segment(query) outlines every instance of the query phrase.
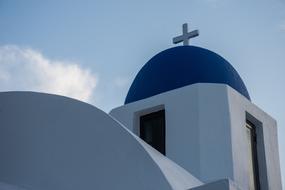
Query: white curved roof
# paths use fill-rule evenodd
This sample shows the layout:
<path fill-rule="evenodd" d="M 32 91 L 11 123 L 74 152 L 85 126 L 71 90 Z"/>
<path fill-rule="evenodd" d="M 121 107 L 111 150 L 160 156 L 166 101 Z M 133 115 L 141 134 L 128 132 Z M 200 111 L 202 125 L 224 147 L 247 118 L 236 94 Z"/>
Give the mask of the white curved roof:
<path fill-rule="evenodd" d="M 168 189 L 183 189 L 187 187 L 201 185 L 199 181 L 169 160 L 165 158 L 127 130 L 107 114 L 92 106 L 76 100 L 60 96 L 29 92 L 5 92 L 0 94 L 0 181 L 30 190 L 44 190 L 113 189 L 143 189 L 147 190 Z"/>

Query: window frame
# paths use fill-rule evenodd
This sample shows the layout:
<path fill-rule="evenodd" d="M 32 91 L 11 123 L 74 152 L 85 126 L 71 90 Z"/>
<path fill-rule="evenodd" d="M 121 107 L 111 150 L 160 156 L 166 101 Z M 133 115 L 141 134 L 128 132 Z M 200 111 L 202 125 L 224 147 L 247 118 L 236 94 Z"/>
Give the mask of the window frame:
<path fill-rule="evenodd" d="M 156 111 L 142 115 L 140 115 L 139 120 L 139 135 L 141 139 L 142 139 L 151 146 L 162 154 L 165 155 L 166 155 L 166 123 L 165 110 L 163 109 Z M 161 129 L 159 129 L 159 133 L 161 138 L 158 142 L 159 142 L 156 147 L 154 144 L 150 144 L 146 141 L 145 140 L 145 130 L 143 128 L 144 122 L 150 121 L 160 117 L 162 117 L 162 122 Z"/>
<path fill-rule="evenodd" d="M 260 190 L 261 184 L 260 185 L 259 162 L 258 148 L 257 133 L 256 126 L 250 121 L 247 119 L 246 118 L 246 123 L 245 127 L 249 130 L 250 130 L 251 137 L 250 138 L 251 147 L 248 148 L 252 149 L 250 151 L 252 155 L 251 154 L 252 160 L 253 169 L 254 185 L 255 189 L 253 190 Z"/>

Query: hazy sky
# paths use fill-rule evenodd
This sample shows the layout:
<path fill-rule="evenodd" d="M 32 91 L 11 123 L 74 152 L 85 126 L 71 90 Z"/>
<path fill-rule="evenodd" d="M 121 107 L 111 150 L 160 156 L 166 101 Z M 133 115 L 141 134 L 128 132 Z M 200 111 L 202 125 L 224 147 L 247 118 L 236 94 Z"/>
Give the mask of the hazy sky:
<path fill-rule="evenodd" d="M 77 0 L 70 1 L 64 0 L 50 0 L 46 1 L 32 0 L 0 0 L 0 90 L 29 90 L 49 92 L 73 97 L 90 103 L 108 112 L 112 108 L 123 104 L 128 89 L 137 72 L 152 56 L 161 51 L 174 46 L 171 38 L 180 34 L 182 29 L 181 25 L 185 22 L 189 22 L 189 29 L 200 29 L 200 36 L 192 40 L 191 44 L 209 49 L 219 54 L 228 60 L 240 74 L 247 87 L 253 102 L 275 118 L 278 122 L 280 154 L 283 173 L 283 183 L 285 183 L 285 73 L 285 0 L 174 0 L 145 0 L 141 1 L 129 0 L 95 0 L 91 1 Z"/>

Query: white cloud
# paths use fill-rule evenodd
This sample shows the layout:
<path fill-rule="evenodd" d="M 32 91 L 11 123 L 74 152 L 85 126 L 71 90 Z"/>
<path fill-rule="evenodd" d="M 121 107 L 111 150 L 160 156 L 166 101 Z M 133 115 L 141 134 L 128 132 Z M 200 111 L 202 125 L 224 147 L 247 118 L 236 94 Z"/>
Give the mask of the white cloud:
<path fill-rule="evenodd" d="M 0 91 L 23 90 L 45 92 L 67 96 L 90 102 L 97 83 L 97 77 L 87 69 L 83 69 L 76 63 L 65 61 L 51 60 L 36 50 L 29 48 L 24 48 L 16 46 L 4 46 L 0 46 Z"/>

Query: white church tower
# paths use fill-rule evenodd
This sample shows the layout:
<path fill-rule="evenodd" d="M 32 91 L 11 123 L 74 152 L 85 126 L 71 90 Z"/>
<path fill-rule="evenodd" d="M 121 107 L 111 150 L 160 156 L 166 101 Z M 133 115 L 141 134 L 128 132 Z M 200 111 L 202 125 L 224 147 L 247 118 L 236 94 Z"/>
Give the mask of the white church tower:
<path fill-rule="evenodd" d="M 229 179 L 239 190 L 282 190 L 279 159 L 276 121 L 268 114 L 252 103 L 246 87 L 240 76 L 230 63 L 219 55 L 209 50 L 200 47 L 190 46 L 187 40 L 198 35 L 198 30 L 188 33 L 186 24 L 183 24 L 183 35 L 173 39 L 173 43 L 183 42 L 184 46 L 179 46 L 162 51 L 149 60 L 138 73 L 133 82 L 126 97 L 124 105 L 112 110 L 110 115 L 158 151 L 185 169 L 194 176 L 206 184 L 204 189 L 207 189 L 207 183 L 223 181 L 223 179 Z"/>

